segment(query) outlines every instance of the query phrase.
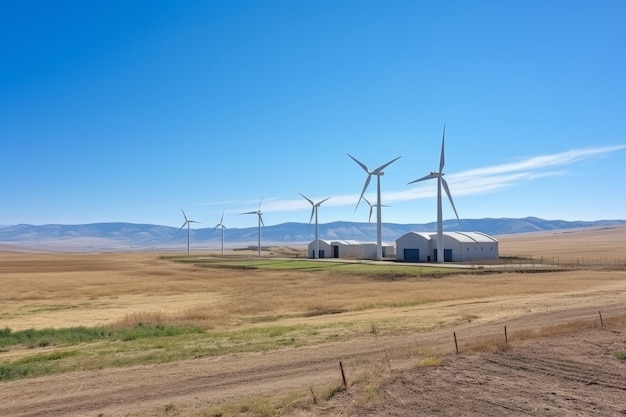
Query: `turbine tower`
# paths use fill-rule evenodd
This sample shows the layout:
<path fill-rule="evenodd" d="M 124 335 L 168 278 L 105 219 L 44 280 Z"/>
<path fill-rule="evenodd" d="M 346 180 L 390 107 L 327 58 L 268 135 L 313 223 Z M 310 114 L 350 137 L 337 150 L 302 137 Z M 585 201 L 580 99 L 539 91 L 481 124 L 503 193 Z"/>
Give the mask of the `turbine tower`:
<path fill-rule="evenodd" d="M 246 212 L 240 214 L 256 214 L 258 217 L 258 256 L 261 257 L 261 226 L 265 226 L 264 225 L 262 218 L 263 213 L 262 213 L 260 209 L 263 198 L 264 197 L 262 197 L 257 211 Z"/>
<path fill-rule="evenodd" d="M 299 194 L 304 198 L 311 204 L 312 208 L 311 217 L 309 223 L 310 224 L 315 215 L 315 250 L 313 255 L 313 259 L 319 258 L 319 250 L 318 227 L 318 209 L 321 204 L 329 199 L 329 197 L 316 203 L 301 193 Z"/>
<path fill-rule="evenodd" d="M 370 182 L 372 175 L 377 176 L 377 250 L 377 254 L 376 256 L 377 260 L 382 260 L 382 230 L 381 201 L 380 178 L 384 174 L 383 170 L 392 163 L 401 157 L 398 157 L 392 160 L 371 171 L 368 168 L 368 167 L 349 154 L 347 155 L 356 162 L 368 175 L 361 194 L 355 208 L 355 212 Z"/>
<path fill-rule="evenodd" d="M 223 213 L 219 223 L 215 226 L 215 228 L 216 230 L 219 226 L 221 229 L 221 250 L 222 256 L 224 253 L 224 229 L 227 229 L 223 223 L 224 214 L 224 210 Z"/>
<path fill-rule="evenodd" d="M 188 219 L 183 209 L 181 207 L 181 210 L 185 220 L 183 224 L 179 230 L 178 231 L 182 230 L 185 226 L 186 225 L 188 234 L 187 238 L 187 242 L 188 256 L 190 253 L 190 223 L 199 223 L 199 222 L 192 220 Z"/>
<path fill-rule="evenodd" d="M 460 221 L 458 214 L 454 205 L 448 185 L 443 176 L 445 175 L 443 171 L 445 163 L 444 145 L 445 143 L 445 124 L 444 124 L 440 159 L 439 170 L 431 173 L 423 177 L 408 183 L 411 184 L 422 181 L 437 178 L 437 262 L 445 262 L 444 256 L 443 233 L 443 226 L 442 203 L 441 190 L 443 186 L 456 216 L 457 220 Z"/>

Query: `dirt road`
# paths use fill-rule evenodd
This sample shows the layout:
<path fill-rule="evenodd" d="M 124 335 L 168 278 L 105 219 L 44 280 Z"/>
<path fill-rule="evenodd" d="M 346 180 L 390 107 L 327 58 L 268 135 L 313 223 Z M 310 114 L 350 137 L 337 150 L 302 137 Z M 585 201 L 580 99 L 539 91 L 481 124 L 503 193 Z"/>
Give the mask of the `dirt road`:
<path fill-rule="evenodd" d="M 556 297 L 550 308 L 533 308 L 535 312 L 487 321 L 424 333 L 388 336 L 369 335 L 347 342 L 265 353 L 232 355 L 218 358 L 205 358 L 166 364 L 74 373 L 8 382 L 0 384 L 0 416 L 86 416 L 155 415 L 169 404 L 188 411 L 204 409 L 228 400 L 254 395 L 285 393 L 339 381 L 338 361 L 343 361 L 349 377 L 370 364 L 388 359 L 393 370 L 385 403 L 368 405 L 372 409 L 340 407 L 334 410 L 354 415 L 407 415 L 402 413 L 415 390 L 422 390 L 419 397 L 433 398 L 433 404 L 420 402 L 414 409 L 428 415 L 442 409 L 442 415 L 459 415 L 452 412 L 462 406 L 471 415 L 478 415 L 478 410 L 458 399 L 464 398 L 473 404 L 480 397 L 479 404 L 493 403 L 493 412 L 479 415 L 500 415 L 509 408 L 510 415 L 552 415 L 539 412 L 531 394 L 532 390 L 543 385 L 542 392 L 560 392 L 543 400 L 548 411 L 552 406 L 559 410 L 555 415 L 586 412 L 592 400 L 581 394 L 582 401 L 568 401 L 561 397 L 570 395 L 570 390 L 601 390 L 606 398 L 598 397 L 596 403 L 609 404 L 599 409 L 608 416 L 626 409 L 626 388 L 625 365 L 601 357 L 600 363 L 587 363 L 579 359 L 593 342 L 605 353 L 620 346 L 626 350 L 626 332 L 599 331 L 602 338 L 590 334 L 584 344 L 572 335 L 553 346 L 544 341 L 504 355 L 473 355 L 456 357 L 452 362 L 413 379 L 405 377 L 415 363 L 406 352 L 412 347 L 426 346 L 443 355 L 451 353 L 454 348 L 450 334 L 454 329 L 463 338 L 477 338 L 495 333 L 504 321 L 511 329 L 535 328 L 571 320 L 596 317 L 600 307 L 606 318 L 626 314 L 626 306 L 623 293 L 585 297 L 576 307 L 565 297 Z M 566 343 L 570 352 L 545 354 L 546 349 L 553 350 Z M 441 396 L 450 383 L 456 391 Z M 500 403 L 503 397 L 515 397 L 516 401 Z M 406 385 L 405 391 L 399 390 L 394 384 Z M 313 414 L 331 415 L 320 409 Z M 532 296 L 524 300 L 532 307 Z M 506 302 L 502 300 L 500 308 L 506 309 Z M 483 393 L 482 398 L 472 389 Z M 570 388 L 563 388 L 564 380 Z M 504 373 L 510 377 L 499 377 Z"/>

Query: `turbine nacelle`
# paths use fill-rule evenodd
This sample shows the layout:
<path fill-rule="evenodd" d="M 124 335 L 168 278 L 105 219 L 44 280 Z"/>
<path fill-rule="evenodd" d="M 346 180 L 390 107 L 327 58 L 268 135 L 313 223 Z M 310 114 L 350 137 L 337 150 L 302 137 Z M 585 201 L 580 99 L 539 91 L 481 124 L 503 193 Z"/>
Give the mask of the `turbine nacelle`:
<path fill-rule="evenodd" d="M 303 194 L 299 193 L 302 197 L 306 199 L 311 205 L 312 207 L 311 216 L 309 222 L 310 225 L 311 223 L 313 218 L 319 206 L 326 201 L 332 197 L 330 197 L 326 198 L 316 203 L 311 199 L 307 197 Z"/>
<path fill-rule="evenodd" d="M 364 194 L 368 187 L 371 180 L 372 174 L 379 177 L 384 175 L 384 169 L 391 164 L 400 158 L 400 156 L 380 166 L 372 171 L 370 171 L 368 167 L 364 164 L 349 154 L 347 154 L 350 158 L 354 160 L 368 175 L 365 182 L 362 192 L 358 200 L 355 209 L 355 213 Z M 378 192 L 380 191 L 378 188 Z"/>

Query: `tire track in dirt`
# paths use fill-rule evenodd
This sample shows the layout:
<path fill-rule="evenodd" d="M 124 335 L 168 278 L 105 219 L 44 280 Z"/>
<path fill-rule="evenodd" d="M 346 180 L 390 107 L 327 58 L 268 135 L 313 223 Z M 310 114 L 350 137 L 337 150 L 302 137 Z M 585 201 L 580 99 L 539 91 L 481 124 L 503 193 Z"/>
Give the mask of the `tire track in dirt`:
<path fill-rule="evenodd" d="M 598 365 L 590 365 L 576 361 L 535 356 L 531 357 L 518 354 L 514 355 L 509 355 L 503 354 L 490 357 L 485 359 L 486 364 L 495 365 L 495 368 L 501 367 L 505 367 L 523 372 L 536 373 L 542 373 L 548 376 L 558 379 L 565 379 L 589 385 L 597 385 L 613 389 L 626 391 L 626 376 L 606 370 L 600 374 L 597 374 Z"/>
<path fill-rule="evenodd" d="M 443 416 L 562 416 L 566 415 L 603 416 L 626 416 L 626 364 L 613 357 L 613 352 L 624 348 L 626 343 L 626 329 L 616 331 L 599 328 L 581 330 L 577 333 L 552 337 L 518 345 L 506 352 L 451 355 L 446 358 L 443 365 L 435 368 L 422 368 L 400 371 L 383 384 L 381 399 L 372 404 L 344 407 L 338 406 L 325 415 L 376 416 L 434 415 Z M 343 403 L 355 402 L 355 398 L 343 398 Z"/>
<path fill-rule="evenodd" d="M 207 358 L 156 365 L 73 373 L 0 383 L 0 415 L 20 417 L 106 415 L 143 411 L 159 408 L 171 403 L 183 404 L 187 407 L 206 407 L 234 398 L 292 391 L 339 381 L 338 361 L 343 360 L 349 371 L 372 362 L 382 362 L 387 354 L 393 352 L 394 371 L 402 372 L 402 355 L 415 346 L 431 346 L 444 353 L 452 351 L 451 328 L 424 333 L 415 333 L 403 336 L 365 336 L 345 342 L 263 353 L 233 355 L 219 358 Z M 459 365 L 458 370 L 446 365 L 434 370 L 452 384 L 453 401 L 464 410 L 476 410 L 477 415 L 550 415 L 540 412 L 521 397 L 515 401 L 505 400 L 518 391 L 524 393 L 528 391 L 522 381 L 535 381 L 539 386 L 544 377 L 549 379 L 546 385 L 568 383 L 590 388 L 618 391 L 624 397 L 624 384 L 614 370 L 597 379 L 602 383 L 589 386 L 580 380 L 595 366 L 582 362 L 553 360 L 533 351 L 531 356 L 510 357 L 503 355 L 479 362 L 480 354 L 465 360 L 470 367 Z M 582 307 L 568 310 L 537 313 L 513 320 L 521 327 L 526 323 L 549 325 L 554 318 L 562 320 L 589 316 L 598 310 L 594 307 Z M 461 325 L 464 334 L 489 335 L 498 323 Z M 568 393 L 560 402 L 581 403 L 575 409 L 587 410 L 591 402 Z M 432 398 L 440 398 L 450 387 L 442 387 L 433 380 L 428 388 Z M 440 400 L 429 409 L 422 403 L 417 410 L 434 412 L 445 409 Z M 602 307 L 607 312 L 624 314 L 626 306 Z M 424 388 L 421 382 L 406 385 L 415 390 Z M 606 343 L 598 338 L 589 337 L 589 343 Z M 541 401 L 552 407 L 556 400 L 548 398 Z M 422 397 L 423 392 L 413 392 L 413 396 Z M 509 375 L 508 380 L 500 379 L 500 375 Z M 588 350 L 595 350 L 593 346 L 582 346 Z M 615 413 L 616 407 L 607 410 Z"/>

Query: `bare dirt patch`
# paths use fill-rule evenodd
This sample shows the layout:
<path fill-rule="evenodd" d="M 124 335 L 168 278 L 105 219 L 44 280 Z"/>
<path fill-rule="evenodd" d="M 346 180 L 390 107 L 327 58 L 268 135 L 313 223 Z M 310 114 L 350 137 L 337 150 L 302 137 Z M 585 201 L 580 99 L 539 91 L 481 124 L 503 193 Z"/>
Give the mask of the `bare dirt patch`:
<path fill-rule="evenodd" d="M 379 394 L 372 401 L 365 401 L 359 392 L 345 391 L 330 405 L 318 415 L 375 416 L 405 416 L 409 415 L 468 416 L 557 416 L 574 415 L 597 416 L 620 416 L 626 414 L 626 363 L 617 359 L 613 353 L 626 347 L 626 331 L 594 329 L 518 345 L 505 352 L 446 356 L 441 366 L 409 369 L 392 373 L 386 381 L 376 388 Z"/>

